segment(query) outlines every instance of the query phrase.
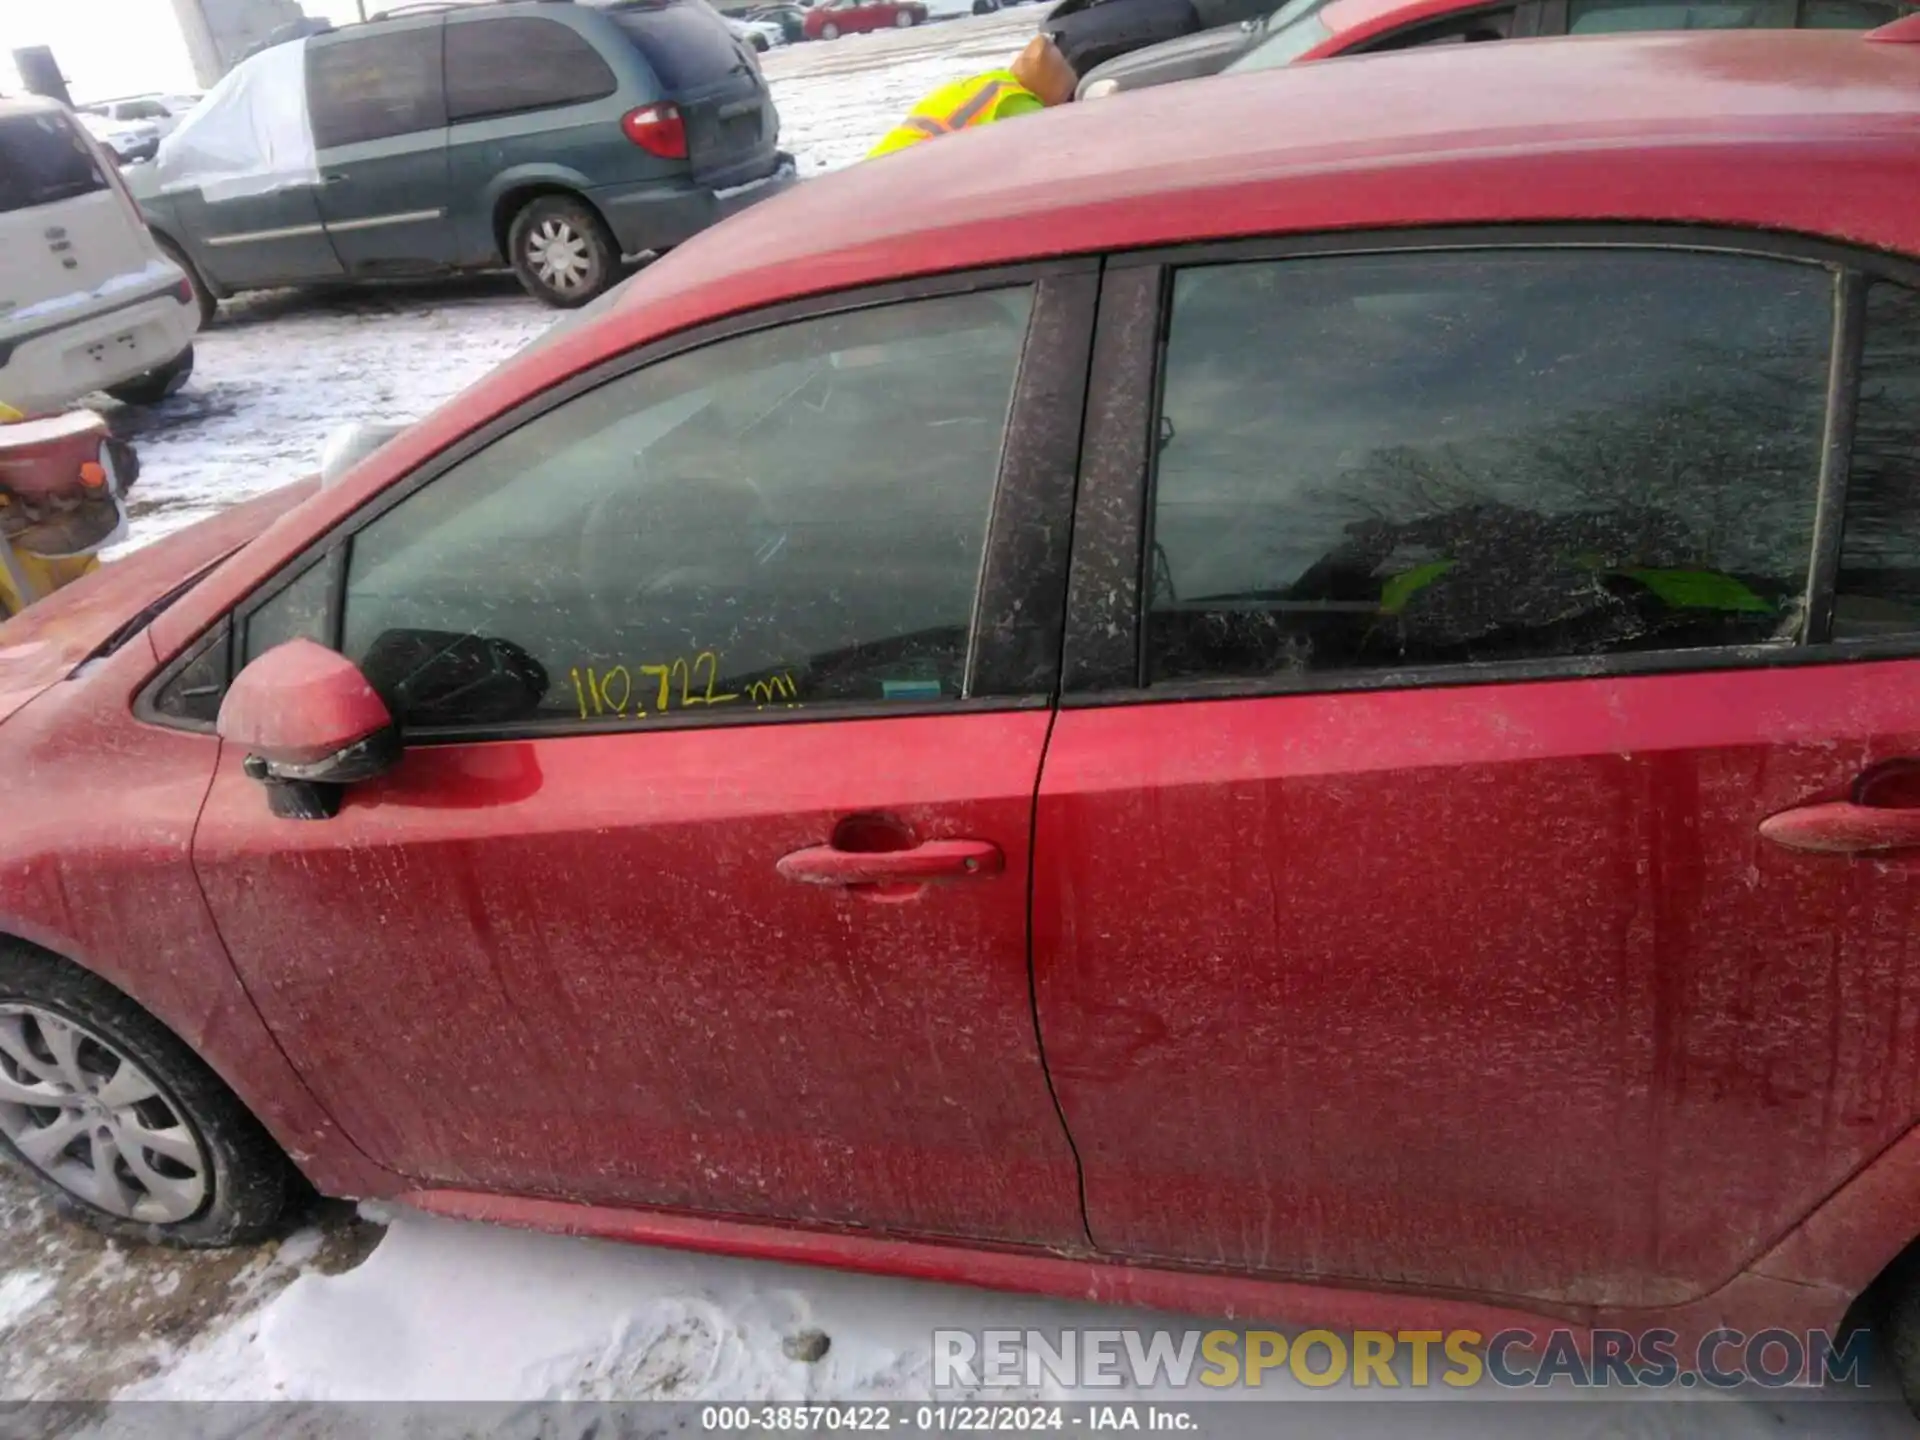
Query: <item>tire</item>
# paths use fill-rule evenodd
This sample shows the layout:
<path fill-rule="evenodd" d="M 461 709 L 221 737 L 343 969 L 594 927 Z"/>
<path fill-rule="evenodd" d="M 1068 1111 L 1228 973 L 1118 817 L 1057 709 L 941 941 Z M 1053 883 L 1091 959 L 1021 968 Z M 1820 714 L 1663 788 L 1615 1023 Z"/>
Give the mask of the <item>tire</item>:
<path fill-rule="evenodd" d="M 820 39 L 830 41 L 839 38 L 841 32 L 834 23 L 829 22 L 822 25 L 820 33 Z"/>
<path fill-rule="evenodd" d="M 66 1215 L 116 1238 L 188 1248 L 211 1248 L 257 1242 L 276 1233 L 301 1183 L 274 1141 L 209 1067 L 133 1001 L 90 973 L 24 944 L 0 941 L 0 1145 Z M 111 1155 L 110 1184 L 100 1187 L 94 1157 Z M 22 1094 L 43 1094 L 57 1103 L 45 1106 L 17 1103 Z M 45 1148 L 69 1129 L 74 1138 L 55 1151 Z M 136 1135 L 164 1146 L 138 1144 Z"/>
<path fill-rule="evenodd" d="M 756 33 L 750 36 L 750 45 L 755 52 L 765 54 L 769 48 L 769 43 L 763 35 Z"/>
<path fill-rule="evenodd" d="M 563 195 L 544 195 L 531 200 L 516 216 L 508 233 L 511 264 L 527 292 L 552 307 L 570 309 L 585 305 L 619 280 L 619 252 L 598 215 L 582 201 Z"/>
<path fill-rule="evenodd" d="M 909 11 L 898 11 L 894 21 L 895 28 L 910 28 L 917 22 L 913 13 Z"/>
<path fill-rule="evenodd" d="M 106 393 L 124 404 L 142 406 L 159 404 L 182 388 L 194 370 L 194 348 L 190 344 L 184 351 L 165 364 L 127 381 L 108 387 Z"/>
<path fill-rule="evenodd" d="M 219 302 L 197 270 L 177 244 L 167 237 L 156 233 L 154 239 L 158 247 L 167 258 L 185 273 L 191 283 L 200 318 L 200 327 L 205 330 L 217 316 Z"/>

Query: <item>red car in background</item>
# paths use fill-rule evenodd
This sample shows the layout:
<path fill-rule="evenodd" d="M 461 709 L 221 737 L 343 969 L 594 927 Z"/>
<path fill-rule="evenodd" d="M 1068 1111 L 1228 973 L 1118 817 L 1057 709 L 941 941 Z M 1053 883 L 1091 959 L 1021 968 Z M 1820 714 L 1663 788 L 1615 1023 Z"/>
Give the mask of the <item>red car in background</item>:
<path fill-rule="evenodd" d="M 842 35 L 895 28 L 909 28 L 926 22 L 929 11 L 917 0 L 823 0 L 808 11 L 803 22 L 806 38 L 813 40 L 832 40 Z"/>
<path fill-rule="evenodd" d="M 51 1191 L 106 1230 L 198 1245 L 259 1235 L 280 1221 L 296 1167 L 321 1190 L 582 1233 L 1152 1305 L 1388 1330 L 1670 1328 L 1686 1366 L 1719 1328 L 1831 1329 L 1884 1276 L 1899 1357 L 1920 1351 L 1920 1301 L 1906 1259 L 1920 1229 L 1920 931 L 1920 69 L 1911 26 L 1871 38 L 1756 32 L 1470 46 L 1214 81 L 1209 108 L 1172 89 L 971 132 L 814 181 L 690 244 L 328 485 L 266 498 L 109 566 L 0 629 L 0 1135 Z"/>

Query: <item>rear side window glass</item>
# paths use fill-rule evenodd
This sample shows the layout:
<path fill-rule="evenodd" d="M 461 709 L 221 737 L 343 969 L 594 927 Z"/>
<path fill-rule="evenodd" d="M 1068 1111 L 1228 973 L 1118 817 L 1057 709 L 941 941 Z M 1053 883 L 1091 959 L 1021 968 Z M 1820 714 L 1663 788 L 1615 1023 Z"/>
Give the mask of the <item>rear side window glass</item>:
<path fill-rule="evenodd" d="M 1009 409 L 1026 333 L 1032 292 L 1024 287 L 820 316 L 725 340 L 659 362 L 557 407 L 453 468 L 361 530 L 352 543 L 342 644 L 406 726 L 459 727 L 539 720 L 575 723 L 800 707 L 826 702 L 924 703 L 959 697 Z"/>
<path fill-rule="evenodd" d="M 591 44 L 564 24 L 540 18 L 485 18 L 450 22 L 446 30 L 446 75 L 448 116 L 452 122 L 586 102 L 610 96 L 618 86 L 612 71 Z"/>
<path fill-rule="evenodd" d="M 1568 29 L 1574 35 L 1646 31 L 1794 28 L 1796 17 L 1794 0 L 1684 0 L 1569 0 Z"/>
<path fill-rule="evenodd" d="M 1177 274 L 1166 352 L 1153 513 L 1147 659 L 1150 681 L 1580 657 L 1707 646 L 1789 644 L 1799 639 L 1820 465 L 1835 282 L 1821 266 L 1678 251 L 1510 251 L 1311 259 L 1190 268 Z"/>
<path fill-rule="evenodd" d="M 81 134 L 64 115 L 51 112 L 0 119 L 0 213 L 49 204 L 106 189 L 109 182 Z"/>
<path fill-rule="evenodd" d="M 442 25 L 385 31 L 325 43 L 309 42 L 306 61 L 310 120 L 316 148 L 325 149 L 442 127 L 446 122 L 442 74 Z"/>
<path fill-rule="evenodd" d="M 712 84 L 749 65 L 732 35 L 718 15 L 699 0 L 665 0 L 661 2 L 627 6 L 611 12 L 617 26 L 637 48 L 668 92 L 677 93 Z"/>
<path fill-rule="evenodd" d="M 1865 336 L 1833 626 L 1835 640 L 1868 639 L 1883 635 L 1920 633 L 1920 295 L 1890 283 L 1874 283 L 1867 293 Z"/>

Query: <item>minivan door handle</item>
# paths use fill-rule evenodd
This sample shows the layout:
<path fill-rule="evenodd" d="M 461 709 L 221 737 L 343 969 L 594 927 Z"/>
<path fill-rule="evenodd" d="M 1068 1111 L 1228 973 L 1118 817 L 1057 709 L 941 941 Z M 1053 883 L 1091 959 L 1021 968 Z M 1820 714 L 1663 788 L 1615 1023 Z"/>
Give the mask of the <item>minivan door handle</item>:
<path fill-rule="evenodd" d="M 1868 854 L 1920 847 L 1920 808 L 1873 807 L 1850 802 L 1834 802 L 1790 809 L 1765 819 L 1759 827 L 1760 834 L 1773 843 L 1798 852 L 1824 854 Z"/>
<path fill-rule="evenodd" d="M 874 852 L 845 850 L 830 845 L 806 848 L 784 856 L 776 863 L 780 875 L 798 883 L 828 886 L 852 886 L 886 884 L 913 884 L 989 877 L 1001 873 L 1005 860 L 999 848 L 991 842 L 972 839 L 930 840 L 906 849 Z"/>

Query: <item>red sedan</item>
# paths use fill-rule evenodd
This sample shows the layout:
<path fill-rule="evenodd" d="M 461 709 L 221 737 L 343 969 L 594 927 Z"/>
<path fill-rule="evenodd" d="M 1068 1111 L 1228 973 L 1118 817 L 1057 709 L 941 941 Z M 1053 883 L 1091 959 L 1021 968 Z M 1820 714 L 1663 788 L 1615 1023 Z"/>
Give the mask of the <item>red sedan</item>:
<path fill-rule="evenodd" d="M 1157 1305 L 1379 1328 L 1667 1326 L 1687 1345 L 1716 1326 L 1826 1328 L 1920 1235 L 1915 906 L 1920 905 L 1920 147 L 1920 53 L 1898 28 L 1877 38 L 1749 33 L 1467 47 L 1218 81 L 1234 125 L 1172 88 L 977 131 L 816 181 L 694 242 L 344 475 L 250 504 L 105 569 L 0 629 L 0 1133 L 46 1185 L 103 1228 L 195 1245 L 256 1236 L 278 1222 L 296 1168 L 323 1191 L 592 1234 Z"/>
<path fill-rule="evenodd" d="M 906 28 L 925 23 L 928 17 L 927 7 L 916 0 L 823 0 L 806 13 L 803 23 L 806 38 L 813 40 L 832 40 L 842 35 L 895 28 Z"/>

